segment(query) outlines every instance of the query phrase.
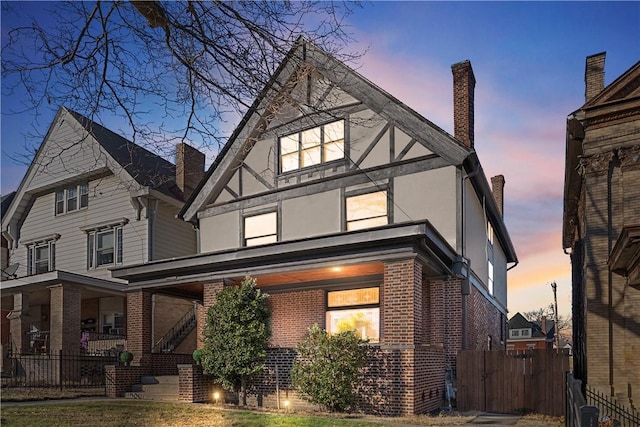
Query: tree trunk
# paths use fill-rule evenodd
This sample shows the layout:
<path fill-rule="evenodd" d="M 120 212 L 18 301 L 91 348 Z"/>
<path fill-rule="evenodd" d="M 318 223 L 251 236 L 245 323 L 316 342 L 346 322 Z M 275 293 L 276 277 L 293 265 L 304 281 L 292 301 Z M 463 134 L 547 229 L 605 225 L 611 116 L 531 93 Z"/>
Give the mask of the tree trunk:
<path fill-rule="evenodd" d="M 243 406 L 247 406 L 247 393 L 246 382 L 246 378 L 247 377 L 243 376 L 241 378 L 241 386 L 242 404 Z"/>

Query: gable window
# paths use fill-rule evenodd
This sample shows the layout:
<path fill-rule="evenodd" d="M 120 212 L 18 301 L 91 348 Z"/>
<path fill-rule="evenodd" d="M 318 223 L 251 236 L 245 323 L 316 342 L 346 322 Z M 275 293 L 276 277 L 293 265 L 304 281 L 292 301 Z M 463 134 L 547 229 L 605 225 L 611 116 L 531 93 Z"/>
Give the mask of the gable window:
<path fill-rule="evenodd" d="M 118 220 L 102 223 L 91 226 L 81 228 L 87 235 L 87 269 L 94 269 L 99 267 L 123 263 L 123 227 L 129 222 L 125 217 Z"/>
<path fill-rule="evenodd" d="M 493 295 L 494 293 L 494 231 L 490 222 L 487 222 L 487 258 L 488 274 L 487 287 L 490 294 Z"/>
<path fill-rule="evenodd" d="M 387 191 L 377 191 L 358 195 L 350 196 L 346 197 L 346 229 L 349 231 L 374 227 L 388 224 Z"/>
<path fill-rule="evenodd" d="M 380 328 L 379 287 L 371 287 L 347 290 L 331 291 L 327 292 L 326 329 L 333 334 L 348 331 L 354 331 L 360 337 L 368 340 L 373 343 L 379 342 Z"/>
<path fill-rule="evenodd" d="M 527 337 L 530 336 L 530 331 L 528 329 L 525 329 L 521 330 L 521 334 L 523 337 Z"/>
<path fill-rule="evenodd" d="M 520 335 L 520 331 L 518 330 L 511 330 L 510 333 L 511 337 L 519 337 Z"/>
<path fill-rule="evenodd" d="M 279 141 L 280 155 L 280 172 L 283 173 L 300 169 L 344 158 L 344 121 L 340 120 L 310 129 L 281 137 Z"/>
<path fill-rule="evenodd" d="M 27 247 L 27 260 L 26 264 L 27 270 L 27 275 L 32 275 L 55 271 L 55 247 L 56 241 L 61 237 L 58 233 L 38 239 L 21 242 Z"/>
<path fill-rule="evenodd" d="M 244 216 L 244 246 L 253 246 L 277 242 L 277 211 L 272 211 L 266 213 L 248 216 Z"/>
<path fill-rule="evenodd" d="M 55 211 L 56 215 L 63 214 L 85 208 L 88 206 L 88 183 L 80 183 L 66 188 L 57 190 L 55 196 Z"/>

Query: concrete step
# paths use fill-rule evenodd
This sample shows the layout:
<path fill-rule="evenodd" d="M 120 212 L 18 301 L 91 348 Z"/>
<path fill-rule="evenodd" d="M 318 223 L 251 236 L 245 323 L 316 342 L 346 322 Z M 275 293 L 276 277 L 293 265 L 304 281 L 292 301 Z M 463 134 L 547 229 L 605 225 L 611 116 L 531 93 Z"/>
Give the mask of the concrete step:
<path fill-rule="evenodd" d="M 179 396 L 178 376 L 146 376 L 141 379 L 140 384 L 136 384 L 131 387 L 131 392 L 125 393 L 125 398 L 142 400 L 165 401 L 177 401 Z"/>

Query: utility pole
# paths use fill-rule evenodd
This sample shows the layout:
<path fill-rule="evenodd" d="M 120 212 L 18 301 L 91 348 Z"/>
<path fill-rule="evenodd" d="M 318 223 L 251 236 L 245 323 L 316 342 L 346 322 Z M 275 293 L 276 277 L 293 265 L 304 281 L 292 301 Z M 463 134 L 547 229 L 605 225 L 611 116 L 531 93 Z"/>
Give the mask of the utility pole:
<path fill-rule="evenodd" d="M 557 352 L 559 352 L 559 331 L 558 314 L 557 293 L 557 285 L 555 281 L 551 283 L 552 290 L 553 288 L 554 300 L 555 325 L 554 327 L 555 329 L 555 337 Z"/>

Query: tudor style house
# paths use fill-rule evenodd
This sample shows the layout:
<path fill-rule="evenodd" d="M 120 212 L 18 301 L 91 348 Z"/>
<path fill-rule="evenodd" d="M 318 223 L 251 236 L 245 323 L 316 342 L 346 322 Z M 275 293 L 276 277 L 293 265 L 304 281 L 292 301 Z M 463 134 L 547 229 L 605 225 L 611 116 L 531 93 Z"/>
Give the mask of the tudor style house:
<path fill-rule="evenodd" d="M 507 350 L 519 351 L 550 348 L 554 348 L 555 328 L 555 322 L 547 319 L 544 316 L 541 321 L 529 321 L 521 313 L 517 313 L 508 321 L 508 327 Z"/>
<path fill-rule="evenodd" d="M 454 86 L 455 136 L 450 135 L 313 44 L 301 39 L 296 43 L 178 215 L 198 229 L 198 255 L 113 268 L 113 278 L 128 280 L 128 347 L 140 365 L 152 371 L 152 339 L 148 332 L 132 335 L 152 320 L 152 295 L 167 293 L 198 301 L 198 346 L 201 342 L 206 309 L 215 302 L 217 291 L 239 283 L 247 274 L 256 278 L 259 287 L 269 294 L 272 313 L 272 347 L 263 381 L 254 385 L 259 403 L 276 406 L 275 369 L 277 365 L 282 387 L 286 387 L 295 345 L 304 339 L 310 326 L 317 324 L 331 332 L 352 328 L 371 344 L 373 355 L 367 373 L 368 387 L 360 402 L 364 410 L 391 414 L 420 413 L 439 408 L 444 398 L 445 372 L 455 372 L 456 353 L 465 349 L 497 349 L 506 346 L 507 268 L 518 261 L 502 216 L 503 176 L 493 178 L 491 188 L 474 149 L 473 102 L 475 79 L 469 61 L 453 65 Z"/>
<path fill-rule="evenodd" d="M 3 317 L 2 345 L 5 353 L 9 347 L 15 355 L 36 352 L 55 354 L 60 351 L 79 351 L 84 334 L 84 350 L 105 350 L 125 347 L 126 311 L 126 282 L 112 278 L 109 268 L 128 263 L 137 263 L 196 253 L 196 235 L 191 225 L 175 218 L 187 197 L 204 172 L 204 156 L 189 146 L 178 146 L 178 167 L 92 121 L 66 108 L 60 108 L 32 163 L 8 206 L 3 201 L 2 240 L 7 243 L 1 286 Z M 180 304 L 159 298 L 155 302 L 163 314 L 164 324 L 181 318 L 194 304 L 179 300 Z M 193 162 L 185 167 L 184 157 Z M 157 335 L 163 332 L 160 326 Z"/>
<path fill-rule="evenodd" d="M 567 117 L 566 134 L 566 156 L 564 190 L 563 247 L 571 255 L 572 277 L 574 375 L 592 388 L 599 389 L 624 400 L 640 393 L 640 280 L 640 62 L 636 63 L 606 87 L 604 83 L 605 52 L 586 57 L 585 84 L 585 103 Z"/>

